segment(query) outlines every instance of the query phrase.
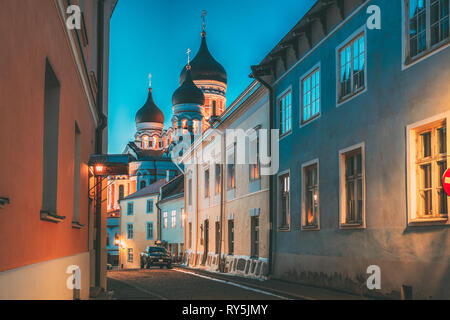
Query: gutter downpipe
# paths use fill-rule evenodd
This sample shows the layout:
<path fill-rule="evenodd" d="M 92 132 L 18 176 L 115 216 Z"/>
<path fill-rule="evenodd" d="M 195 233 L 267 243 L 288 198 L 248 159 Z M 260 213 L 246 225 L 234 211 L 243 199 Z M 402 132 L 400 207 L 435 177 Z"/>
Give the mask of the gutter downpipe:
<path fill-rule="evenodd" d="M 273 239 L 274 235 L 273 231 L 274 225 L 273 221 L 274 219 L 274 209 L 275 201 L 274 195 L 275 175 L 271 175 L 269 179 L 269 217 L 270 224 L 269 227 L 269 244 L 268 267 L 268 275 L 271 275 L 273 272 L 273 266 L 274 262 L 273 253 Z M 274 88 L 270 84 L 265 81 L 258 75 L 256 70 L 256 66 L 251 66 L 252 72 L 250 77 L 255 79 L 262 85 L 268 89 L 269 93 L 269 118 L 270 130 L 273 130 L 275 128 L 274 121 Z M 269 145 L 272 146 L 272 138 L 270 133 L 269 136 Z M 270 156 L 272 156 L 272 149 L 270 146 Z"/>
<path fill-rule="evenodd" d="M 221 151 L 221 160 L 222 164 L 220 170 L 220 183 L 221 187 L 220 192 L 221 201 L 220 208 L 220 231 L 219 254 L 219 272 L 224 273 L 225 271 L 225 253 L 222 260 L 222 250 L 225 246 L 225 239 L 223 230 L 225 226 L 224 216 L 225 206 L 225 201 L 224 186 L 224 177 L 225 155 L 226 148 L 225 143 L 225 135 L 221 135 L 221 142 L 222 146 Z M 221 245 L 223 241 L 223 246 Z"/>
<path fill-rule="evenodd" d="M 107 125 L 107 118 L 103 111 L 103 85 L 104 41 L 104 0 L 99 0 L 97 10 L 97 32 L 98 36 L 97 51 L 97 80 L 98 84 L 97 89 L 97 111 L 99 118 L 99 123 L 96 129 L 95 154 L 103 154 L 103 132 Z M 96 220 L 96 241 L 95 245 L 96 261 L 96 268 L 95 281 L 96 287 L 101 287 L 101 243 L 102 235 L 101 222 L 102 218 L 101 211 L 102 195 L 100 191 L 96 198 L 97 203 L 96 204 L 95 216 Z"/>

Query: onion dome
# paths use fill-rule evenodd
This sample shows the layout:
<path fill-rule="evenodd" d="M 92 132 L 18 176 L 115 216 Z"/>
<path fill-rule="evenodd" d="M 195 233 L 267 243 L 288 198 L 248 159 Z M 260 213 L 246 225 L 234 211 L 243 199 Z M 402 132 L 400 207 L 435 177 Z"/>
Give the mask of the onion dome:
<path fill-rule="evenodd" d="M 150 87 L 147 100 L 143 107 L 137 112 L 135 119 L 136 123 L 149 123 L 147 122 L 159 123 L 164 124 L 164 115 L 162 111 L 157 107 L 153 99 L 152 94 L 152 90 Z"/>
<path fill-rule="evenodd" d="M 227 85 L 227 75 L 225 70 L 221 64 L 216 61 L 209 51 L 207 46 L 206 39 L 206 32 L 202 31 L 202 40 L 200 48 L 197 54 L 194 59 L 190 62 L 192 75 L 192 78 L 194 81 L 199 80 L 212 80 L 221 82 Z M 181 73 L 180 78 L 180 83 L 184 83 L 183 82 L 186 76 L 186 68 L 184 68 Z"/>
<path fill-rule="evenodd" d="M 197 87 L 193 82 L 191 72 L 188 65 L 186 69 L 185 77 L 183 82 L 181 86 L 175 91 L 172 97 L 172 101 L 173 105 L 188 104 L 204 105 L 205 101 L 205 98 L 202 90 Z"/>

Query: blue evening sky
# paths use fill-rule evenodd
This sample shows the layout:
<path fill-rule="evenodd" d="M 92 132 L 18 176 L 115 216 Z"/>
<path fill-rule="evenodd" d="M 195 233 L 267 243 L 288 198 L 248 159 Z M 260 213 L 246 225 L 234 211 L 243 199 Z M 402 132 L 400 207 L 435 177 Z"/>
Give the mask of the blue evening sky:
<path fill-rule="evenodd" d="M 134 118 L 136 113 L 146 101 L 148 90 L 148 74 L 153 73 L 152 82 L 154 101 L 165 114 L 166 127 L 170 125 L 172 113 L 171 97 L 173 93 L 179 85 L 179 75 L 187 60 L 186 52 L 189 47 L 192 51 L 191 58 L 195 56 L 200 45 L 201 17 L 202 9 L 207 11 L 206 26 L 208 46 L 213 56 L 226 69 L 228 77 L 227 106 L 253 81 L 248 77 L 251 65 L 258 64 L 265 56 L 314 4 L 316 0 L 231 0 L 227 1 L 207 0 L 119 0 L 111 22 L 110 74 L 109 97 L 109 154 L 121 153 L 129 140 L 133 139 L 136 130 Z"/>

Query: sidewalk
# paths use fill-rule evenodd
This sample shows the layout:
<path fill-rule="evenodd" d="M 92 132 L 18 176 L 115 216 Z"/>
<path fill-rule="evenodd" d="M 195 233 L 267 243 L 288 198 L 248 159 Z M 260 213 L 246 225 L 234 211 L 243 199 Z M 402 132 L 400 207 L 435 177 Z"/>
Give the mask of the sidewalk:
<path fill-rule="evenodd" d="M 222 280 L 231 282 L 276 294 L 294 299 L 307 300 L 372 300 L 369 298 L 333 290 L 303 285 L 274 279 L 262 280 L 251 279 L 243 277 L 219 273 L 182 266 L 176 266 L 176 268 L 187 270 L 202 275 L 208 276 Z"/>

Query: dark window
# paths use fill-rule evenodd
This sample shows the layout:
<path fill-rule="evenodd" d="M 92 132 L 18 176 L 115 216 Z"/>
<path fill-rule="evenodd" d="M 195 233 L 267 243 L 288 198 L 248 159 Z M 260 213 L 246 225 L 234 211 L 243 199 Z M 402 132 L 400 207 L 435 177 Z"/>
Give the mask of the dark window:
<path fill-rule="evenodd" d="M 221 191 L 221 165 L 219 164 L 215 164 L 215 193 L 216 195 L 220 193 Z"/>
<path fill-rule="evenodd" d="M 146 187 L 146 181 L 142 180 L 140 183 L 140 189 L 142 189 Z"/>
<path fill-rule="evenodd" d="M 189 239 L 188 237 L 189 248 L 192 248 L 192 224 L 193 223 L 189 222 Z"/>
<path fill-rule="evenodd" d="M 229 255 L 233 255 L 234 253 L 234 221 L 232 220 L 228 220 L 228 253 Z"/>
<path fill-rule="evenodd" d="M 124 187 L 125 186 L 121 185 L 119 187 L 119 200 L 125 199 L 124 198 Z"/>
<path fill-rule="evenodd" d="M 132 240 L 133 240 L 134 234 L 133 224 L 132 223 L 128 223 L 130 224 L 127 224 L 127 239 Z"/>
<path fill-rule="evenodd" d="M 73 222 L 79 222 L 80 218 L 80 182 L 81 174 L 80 176 L 81 170 L 81 134 L 77 123 L 75 123 L 74 156 L 74 178 L 73 189 L 74 187 L 73 194 Z"/>
<path fill-rule="evenodd" d="M 147 225 L 147 240 L 153 240 L 153 224 L 152 222 L 148 222 Z"/>
<path fill-rule="evenodd" d="M 220 235 L 220 222 L 216 222 L 215 225 L 215 241 L 216 239 L 215 248 L 215 253 L 217 254 L 219 253 L 220 245 L 221 236 Z"/>
<path fill-rule="evenodd" d="M 188 205 L 191 206 L 192 204 L 192 179 L 189 179 L 188 182 Z"/>
<path fill-rule="evenodd" d="M 290 178 L 289 174 L 287 174 L 280 177 L 280 216 L 279 220 L 280 222 L 280 227 L 281 229 L 285 229 L 289 228 L 290 218 Z"/>
<path fill-rule="evenodd" d="M 133 215 L 134 211 L 134 207 L 133 202 L 129 202 L 128 204 L 127 202 L 127 215 Z"/>
<path fill-rule="evenodd" d="M 255 258 L 259 257 L 259 218 L 258 216 L 254 216 L 252 217 L 251 218 L 251 256 Z"/>
<path fill-rule="evenodd" d="M 147 213 L 153 213 L 154 211 L 154 204 L 153 200 L 147 200 Z"/>
<path fill-rule="evenodd" d="M 60 84 L 48 60 L 46 62 L 44 104 L 44 125 L 43 148 L 43 192 L 42 211 L 53 214 L 56 214 L 57 206 L 57 194 L 58 172 L 58 150 L 59 128 L 60 91 Z"/>

